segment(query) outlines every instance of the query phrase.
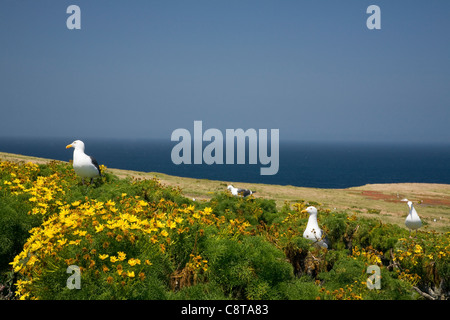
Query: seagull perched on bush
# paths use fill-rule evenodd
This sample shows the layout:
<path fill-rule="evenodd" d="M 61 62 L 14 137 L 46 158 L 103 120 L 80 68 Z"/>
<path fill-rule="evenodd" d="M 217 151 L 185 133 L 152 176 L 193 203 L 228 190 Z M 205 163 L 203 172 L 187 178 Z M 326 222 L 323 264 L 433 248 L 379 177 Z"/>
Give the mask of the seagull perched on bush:
<path fill-rule="evenodd" d="M 323 248 L 331 249 L 331 244 L 326 234 L 322 232 L 318 225 L 317 218 L 317 209 L 313 206 L 311 206 L 302 211 L 302 213 L 309 213 L 309 217 L 307 225 L 305 230 L 303 234 L 303 237 L 314 242 L 314 243 Z"/>
<path fill-rule="evenodd" d="M 66 146 L 66 149 L 73 147 L 74 148 L 73 159 L 73 167 L 76 174 L 82 178 L 82 182 L 84 185 L 84 178 L 90 178 L 91 185 L 94 177 L 101 176 L 101 172 L 98 163 L 96 159 L 84 153 L 85 147 L 84 143 L 80 140 L 77 140 Z"/>
<path fill-rule="evenodd" d="M 236 188 L 231 185 L 228 185 L 227 189 L 232 193 L 232 195 L 236 196 L 241 195 L 244 197 L 246 197 L 255 193 L 257 192 L 247 189 Z"/>
<path fill-rule="evenodd" d="M 410 229 L 410 233 L 411 235 L 411 230 L 416 230 L 416 234 L 418 229 L 422 226 L 422 222 L 415 209 L 412 202 L 407 199 L 403 199 L 402 201 L 407 201 L 407 204 L 409 208 L 409 213 L 405 220 L 405 226 Z"/>

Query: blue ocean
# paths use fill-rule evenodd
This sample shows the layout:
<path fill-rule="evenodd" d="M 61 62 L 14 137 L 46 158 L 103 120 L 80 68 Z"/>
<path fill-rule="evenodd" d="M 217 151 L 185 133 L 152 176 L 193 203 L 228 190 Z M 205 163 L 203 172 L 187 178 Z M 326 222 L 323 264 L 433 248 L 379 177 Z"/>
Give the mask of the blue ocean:
<path fill-rule="evenodd" d="M 157 140 L 124 140 L 84 139 L 86 146 L 86 153 L 95 157 L 99 163 L 111 168 L 125 169 L 137 171 L 165 173 L 171 175 L 214 180 L 285 185 L 320 188 L 345 188 L 377 183 L 402 183 L 409 182 L 450 184 L 450 144 L 432 145 L 421 144 L 329 143 L 280 142 L 279 157 L 279 170 L 276 175 L 268 176 L 260 175 L 261 164 L 219 165 L 194 164 L 188 165 L 174 165 L 171 159 L 171 151 L 177 142 Z M 67 161 L 72 159 L 73 149 L 66 150 L 65 146 L 73 141 L 71 139 L 55 138 L 0 138 L 0 151 Z"/>

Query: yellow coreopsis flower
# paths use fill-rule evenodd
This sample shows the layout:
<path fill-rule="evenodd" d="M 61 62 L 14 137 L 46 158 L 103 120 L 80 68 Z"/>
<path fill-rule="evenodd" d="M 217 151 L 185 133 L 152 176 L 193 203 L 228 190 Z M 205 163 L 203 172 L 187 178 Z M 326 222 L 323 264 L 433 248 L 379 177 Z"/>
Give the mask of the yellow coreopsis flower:
<path fill-rule="evenodd" d="M 100 254 L 99 257 L 101 260 L 104 260 L 108 258 L 110 256 L 107 254 Z"/>
<path fill-rule="evenodd" d="M 118 209 L 114 207 L 112 207 L 111 206 L 110 211 L 114 212 L 114 213 L 118 211 Z"/>
<path fill-rule="evenodd" d="M 162 230 L 161 233 L 162 236 L 167 237 L 168 236 L 168 232 L 166 230 Z"/>
<path fill-rule="evenodd" d="M 180 217 L 176 217 L 175 220 L 175 222 L 179 224 L 182 223 L 184 219 Z"/>
<path fill-rule="evenodd" d="M 168 226 L 171 230 L 172 229 L 176 228 L 176 223 L 173 221 L 168 221 L 167 224 L 167 228 Z"/>
<path fill-rule="evenodd" d="M 165 227 L 165 224 L 163 223 L 159 220 L 156 221 L 156 226 L 157 228 L 161 228 Z"/>
<path fill-rule="evenodd" d="M 115 256 L 111 256 L 110 259 L 111 262 L 114 263 L 120 260 Z"/>
<path fill-rule="evenodd" d="M 122 261 L 126 259 L 126 253 L 122 252 L 118 252 L 118 258 L 121 262 Z"/>
<path fill-rule="evenodd" d="M 135 266 L 136 264 L 140 265 L 141 261 L 138 259 L 136 259 L 132 258 L 128 260 L 128 264 L 132 265 L 130 266 Z"/>
<path fill-rule="evenodd" d="M 148 203 L 146 201 L 140 200 L 139 203 L 139 205 L 144 206 L 148 206 Z"/>
<path fill-rule="evenodd" d="M 135 275 L 134 271 L 129 272 L 128 270 L 127 273 L 128 277 L 135 277 Z"/>
<path fill-rule="evenodd" d="M 421 253 L 422 251 L 422 247 L 420 245 L 416 244 L 414 250 L 415 253 Z"/>

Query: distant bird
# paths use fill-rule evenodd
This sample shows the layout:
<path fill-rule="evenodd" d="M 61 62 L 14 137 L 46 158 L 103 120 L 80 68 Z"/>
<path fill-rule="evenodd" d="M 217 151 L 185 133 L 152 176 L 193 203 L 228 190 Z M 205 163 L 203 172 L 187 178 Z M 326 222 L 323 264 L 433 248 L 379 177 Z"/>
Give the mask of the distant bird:
<path fill-rule="evenodd" d="M 227 189 L 231 191 L 232 195 L 236 196 L 241 195 L 244 197 L 246 197 L 255 193 L 257 192 L 247 189 L 236 188 L 231 185 L 228 185 Z"/>
<path fill-rule="evenodd" d="M 313 206 L 311 206 L 302 211 L 302 213 L 309 213 L 309 217 L 307 225 L 305 230 L 303 234 L 303 237 L 314 242 L 317 245 L 323 248 L 331 249 L 331 244 L 328 238 L 324 232 L 319 228 L 317 220 L 317 209 Z"/>
<path fill-rule="evenodd" d="M 416 230 L 416 234 L 418 229 L 422 226 L 422 222 L 415 209 L 412 202 L 407 199 L 403 199 L 402 201 L 407 201 L 407 204 L 409 208 L 409 213 L 405 220 L 405 226 L 410 229 L 410 235 L 412 230 Z"/>
<path fill-rule="evenodd" d="M 84 153 L 85 147 L 84 143 L 80 140 L 77 140 L 66 146 L 66 149 L 73 147 L 74 148 L 73 159 L 73 167 L 76 174 L 82 178 L 82 182 L 84 185 L 84 178 L 90 178 L 91 185 L 94 177 L 101 176 L 101 172 L 98 163 L 96 159 Z"/>

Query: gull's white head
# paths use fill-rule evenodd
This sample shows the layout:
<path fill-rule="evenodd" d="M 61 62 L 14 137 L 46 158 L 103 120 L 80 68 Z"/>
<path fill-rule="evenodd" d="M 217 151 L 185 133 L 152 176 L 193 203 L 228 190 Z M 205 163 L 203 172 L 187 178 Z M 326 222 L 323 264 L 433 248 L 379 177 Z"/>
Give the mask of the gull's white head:
<path fill-rule="evenodd" d="M 407 204 L 410 209 L 411 209 L 413 204 L 412 201 L 408 201 Z"/>
<path fill-rule="evenodd" d="M 306 213 L 306 212 L 310 214 L 308 215 L 317 215 L 317 209 L 313 206 L 311 206 L 307 208 L 303 210 L 302 209 L 302 213 Z"/>
<path fill-rule="evenodd" d="M 76 140 L 70 144 L 66 146 L 66 149 L 73 147 L 74 149 L 84 151 L 85 147 L 84 143 L 80 140 Z"/>

